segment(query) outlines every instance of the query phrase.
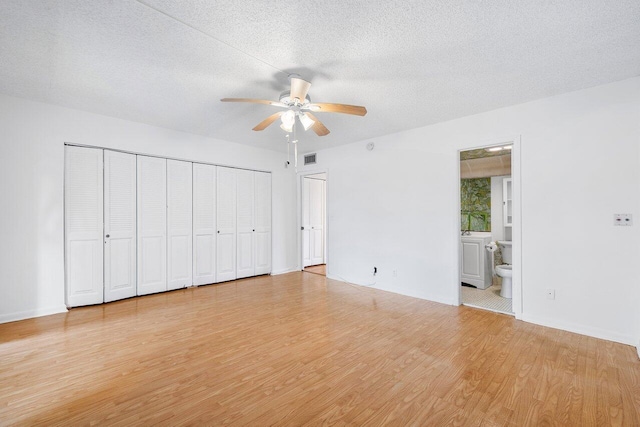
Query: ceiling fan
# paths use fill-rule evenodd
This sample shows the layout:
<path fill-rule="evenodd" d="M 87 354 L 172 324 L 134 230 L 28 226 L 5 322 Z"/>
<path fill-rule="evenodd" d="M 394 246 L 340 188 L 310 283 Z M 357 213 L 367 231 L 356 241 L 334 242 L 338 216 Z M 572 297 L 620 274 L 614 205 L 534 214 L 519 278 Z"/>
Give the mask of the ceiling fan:
<path fill-rule="evenodd" d="M 325 112 L 349 114 L 353 115 L 364 116 L 367 112 L 366 108 L 362 106 L 358 106 L 332 103 L 312 103 L 308 94 L 311 83 L 300 78 L 295 75 L 290 75 L 291 89 L 280 94 L 279 101 L 271 101 L 258 99 L 244 98 L 224 98 L 220 100 L 223 102 L 242 102 L 264 104 L 280 107 L 285 109 L 269 116 L 253 128 L 254 131 L 261 131 L 265 129 L 279 118 L 281 121 L 281 128 L 287 132 L 292 132 L 297 118 L 305 130 L 311 129 L 319 136 L 324 136 L 331 133 L 326 127 L 312 112 Z"/>

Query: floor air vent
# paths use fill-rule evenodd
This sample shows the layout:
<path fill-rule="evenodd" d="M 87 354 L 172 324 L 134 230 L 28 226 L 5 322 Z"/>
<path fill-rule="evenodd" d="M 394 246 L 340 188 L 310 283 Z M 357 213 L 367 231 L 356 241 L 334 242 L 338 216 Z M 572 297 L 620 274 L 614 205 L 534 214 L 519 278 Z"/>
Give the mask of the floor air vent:
<path fill-rule="evenodd" d="M 304 165 L 315 164 L 316 164 L 316 153 L 312 153 L 314 154 L 309 154 L 304 156 Z"/>

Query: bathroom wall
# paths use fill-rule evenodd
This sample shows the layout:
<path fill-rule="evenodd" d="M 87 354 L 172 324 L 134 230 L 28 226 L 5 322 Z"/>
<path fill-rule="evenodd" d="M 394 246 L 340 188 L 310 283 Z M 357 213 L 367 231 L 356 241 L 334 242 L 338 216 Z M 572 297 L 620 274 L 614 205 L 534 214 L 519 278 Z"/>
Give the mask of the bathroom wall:
<path fill-rule="evenodd" d="M 636 345 L 640 336 L 640 323 L 637 319 L 640 305 L 640 270 L 636 267 L 640 258 L 640 226 L 613 227 L 613 213 L 631 213 L 640 218 L 640 81 L 638 77 L 402 132 L 319 151 L 317 168 L 328 169 L 330 178 L 328 182 L 329 277 L 399 293 L 452 304 L 458 304 L 459 189 L 459 151 L 520 139 L 519 161 L 521 178 L 522 306 L 521 318 L 526 321 Z M 547 289 L 555 289 L 555 300 L 547 299 Z M 365 148 L 368 142 L 375 142 L 375 149 L 369 152 Z M 372 276 L 373 266 L 378 266 L 378 275 Z"/>
<path fill-rule="evenodd" d="M 460 179 L 460 186 L 461 208 L 461 230 L 484 231 L 491 231 L 491 219 L 492 209 L 491 209 L 492 195 L 491 178 L 475 178 L 471 179 Z"/>
<path fill-rule="evenodd" d="M 492 239 L 493 241 L 502 240 L 511 240 L 509 239 L 505 239 L 505 230 L 503 220 L 503 180 L 510 176 L 497 176 L 495 177 L 491 177 L 491 227 Z"/>

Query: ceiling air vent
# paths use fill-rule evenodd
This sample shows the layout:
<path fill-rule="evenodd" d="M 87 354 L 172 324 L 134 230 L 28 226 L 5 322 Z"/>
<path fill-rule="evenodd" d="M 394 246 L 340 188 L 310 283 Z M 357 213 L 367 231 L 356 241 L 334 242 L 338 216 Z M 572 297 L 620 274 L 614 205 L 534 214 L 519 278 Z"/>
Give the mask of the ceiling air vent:
<path fill-rule="evenodd" d="M 312 153 L 314 154 L 308 154 L 304 156 L 304 165 L 315 164 L 316 164 L 316 153 Z"/>

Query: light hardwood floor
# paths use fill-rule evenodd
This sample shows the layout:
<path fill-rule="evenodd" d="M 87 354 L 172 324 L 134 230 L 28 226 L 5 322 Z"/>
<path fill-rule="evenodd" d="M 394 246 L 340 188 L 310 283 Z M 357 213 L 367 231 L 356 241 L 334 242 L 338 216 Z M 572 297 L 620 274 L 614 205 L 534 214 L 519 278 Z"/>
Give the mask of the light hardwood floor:
<path fill-rule="evenodd" d="M 298 272 L 274 277 L 267 276 L 149 296 L 97 306 L 73 309 L 69 313 L 0 325 L 0 425 L 253 425 L 414 425 L 418 426 L 461 425 L 567 425 L 571 426 L 640 425 L 640 364 L 632 347 L 516 321 L 512 317 L 466 307 L 453 307 L 330 280 L 320 275 Z"/>
<path fill-rule="evenodd" d="M 306 267 L 305 266 L 304 271 L 307 272 L 321 275 L 326 276 L 326 264 L 319 264 L 321 265 L 317 265 Z"/>

